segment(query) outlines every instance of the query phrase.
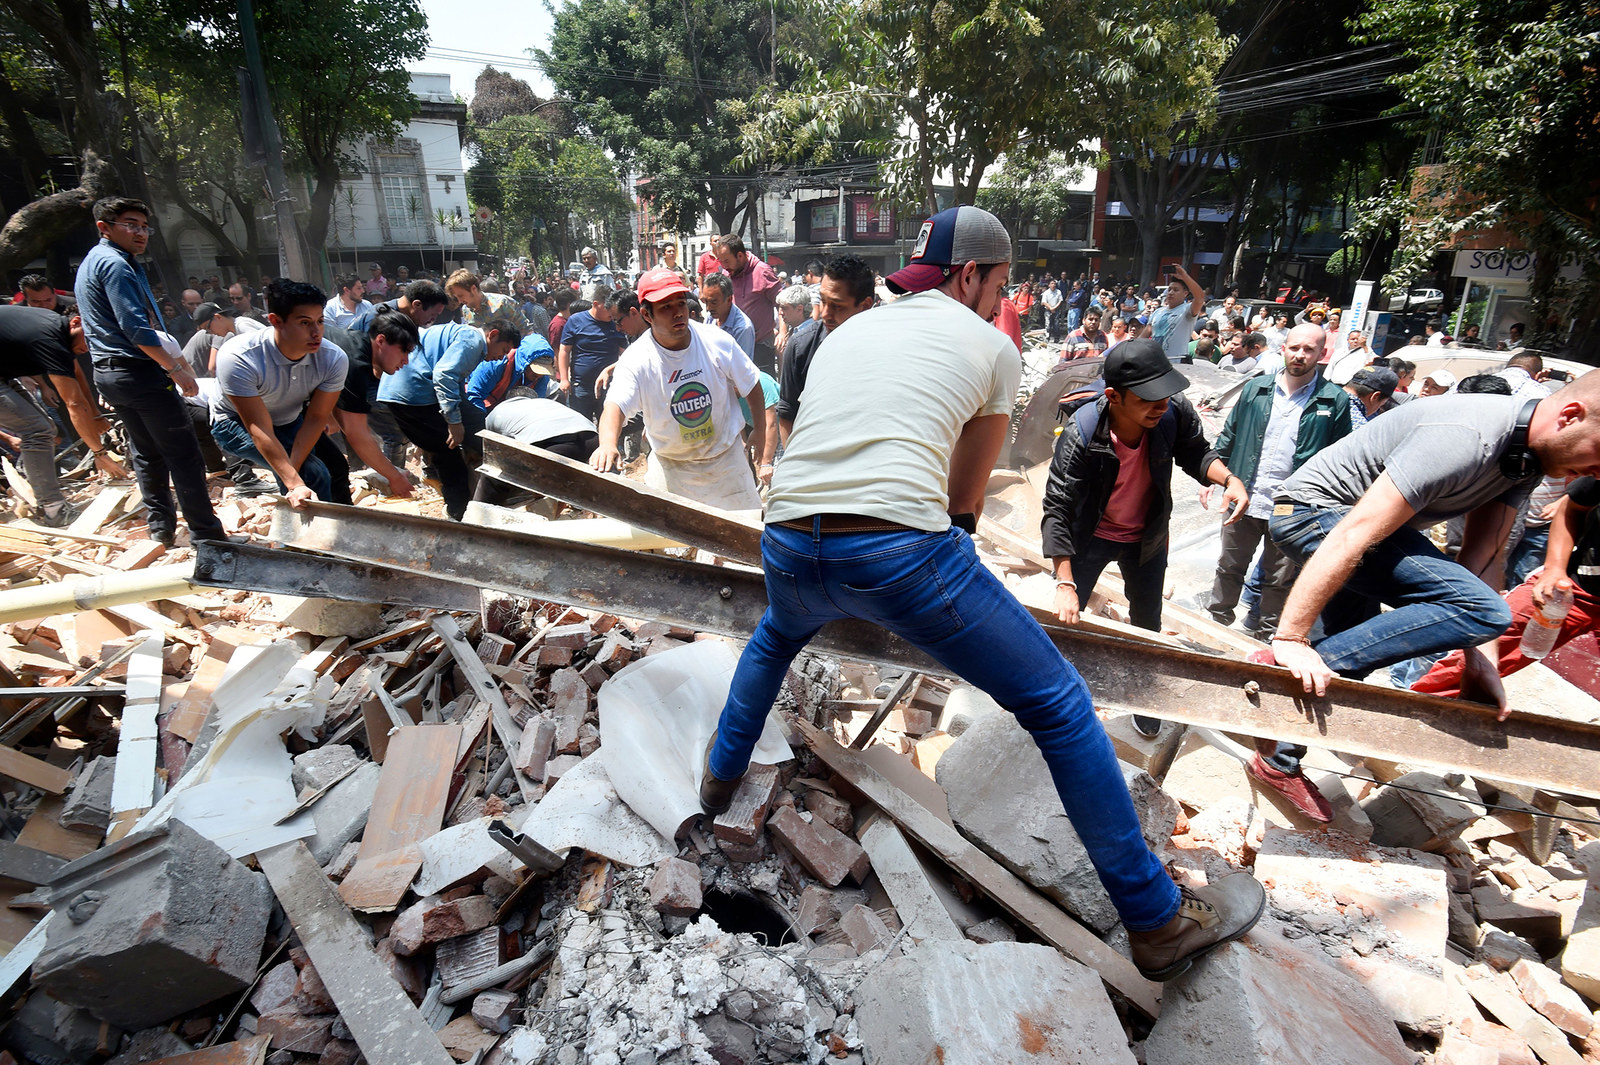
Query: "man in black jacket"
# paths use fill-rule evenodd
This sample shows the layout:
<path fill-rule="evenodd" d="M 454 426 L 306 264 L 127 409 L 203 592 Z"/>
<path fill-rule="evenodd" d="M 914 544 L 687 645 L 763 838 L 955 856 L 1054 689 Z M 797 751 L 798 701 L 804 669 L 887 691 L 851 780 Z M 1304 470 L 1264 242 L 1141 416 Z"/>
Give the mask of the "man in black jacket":
<path fill-rule="evenodd" d="M 1052 559 L 1056 582 L 1055 611 L 1062 622 L 1073 624 L 1105 567 L 1115 560 L 1122 573 L 1132 625 L 1159 632 L 1171 510 L 1171 471 L 1174 460 L 1198 483 L 1224 485 L 1224 501 L 1231 509 L 1227 522 L 1237 521 L 1249 503 L 1245 484 L 1232 474 L 1204 438 L 1197 413 L 1181 393 L 1190 382 L 1169 363 L 1159 343 L 1150 339 L 1124 341 L 1110 352 L 1105 364 L 1105 395 L 1076 407 L 1068 416 L 1058 438 L 1043 501 L 1043 553 Z M 1159 723 L 1136 717 L 1135 725 L 1141 732 L 1152 736 Z"/>

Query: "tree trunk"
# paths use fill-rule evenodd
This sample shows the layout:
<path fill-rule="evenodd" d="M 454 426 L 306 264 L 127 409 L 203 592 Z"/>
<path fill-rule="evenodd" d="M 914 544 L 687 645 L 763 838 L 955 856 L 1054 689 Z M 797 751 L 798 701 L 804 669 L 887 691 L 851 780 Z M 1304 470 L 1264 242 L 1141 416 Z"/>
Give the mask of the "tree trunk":
<path fill-rule="evenodd" d="M 0 63 L 0 117 L 3 117 L 11 133 L 11 139 L 14 145 L 26 195 L 30 198 L 37 197 L 49 168 L 48 158 L 34 135 L 29 117 L 4 67 Z"/>
<path fill-rule="evenodd" d="M 0 271 L 19 270 L 84 222 L 94 202 L 112 193 L 116 184 L 116 177 L 110 165 L 90 151 L 83 155 L 81 183 L 77 188 L 56 193 L 34 201 L 15 212 L 0 230 Z"/>

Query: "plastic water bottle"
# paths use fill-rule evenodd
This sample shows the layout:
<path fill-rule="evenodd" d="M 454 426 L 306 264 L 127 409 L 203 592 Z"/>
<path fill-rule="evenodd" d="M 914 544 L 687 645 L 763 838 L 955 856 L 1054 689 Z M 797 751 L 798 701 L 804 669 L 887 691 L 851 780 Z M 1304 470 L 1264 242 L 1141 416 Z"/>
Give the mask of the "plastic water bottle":
<path fill-rule="evenodd" d="M 1533 660 L 1541 660 L 1550 653 L 1573 602 L 1573 582 L 1564 578 L 1557 582 L 1555 589 L 1543 607 L 1537 608 L 1527 622 L 1519 650 L 1523 657 Z"/>

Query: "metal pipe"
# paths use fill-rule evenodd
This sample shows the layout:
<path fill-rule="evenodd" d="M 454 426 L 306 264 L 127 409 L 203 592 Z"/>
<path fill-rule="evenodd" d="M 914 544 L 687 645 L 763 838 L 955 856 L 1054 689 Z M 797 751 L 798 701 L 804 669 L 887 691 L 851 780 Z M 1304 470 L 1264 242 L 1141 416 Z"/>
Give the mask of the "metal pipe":
<path fill-rule="evenodd" d="M 143 603 L 192 593 L 195 589 L 192 581 L 193 563 L 183 563 L 131 572 L 79 577 L 68 580 L 0 592 L 0 624 L 121 605 Z"/>

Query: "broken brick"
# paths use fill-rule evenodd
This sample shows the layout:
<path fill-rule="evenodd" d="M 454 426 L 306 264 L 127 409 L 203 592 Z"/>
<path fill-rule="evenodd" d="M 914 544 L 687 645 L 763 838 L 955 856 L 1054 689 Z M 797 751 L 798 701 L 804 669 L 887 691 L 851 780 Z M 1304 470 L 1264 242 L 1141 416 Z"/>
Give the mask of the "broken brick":
<path fill-rule="evenodd" d="M 779 774 L 776 766 L 760 764 L 750 766 L 735 792 L 728 809 L 716 817 L 713 823 L 713 833 L 720 842 L 749 846 L 758 844 L 778 783 Z"/>
<path fill-rule="evenodd" d="M 846 936 L 858 956 L 871 950 L 885 948 L 893 941 L 894 935 L 880 916 L 868 906 L 859 904 L 851 907 L 842 914 L 839 920 L 840 931 Z"/>
<path fill-rule="evenodd" d="M 556 753 L 566 755 L 574 754 L 579 748 L 579 733 L 590 706 L 592 691 L 576 670 L 564 668 L 551 675 L 549 684 L 550 708 L 556 727 L 554 746 Z"/>
<path fill-rule="evenodd" d="M 395 953 L 404 956 L 413 955 L 426 946 L 482 929 L 495 921 L 495 908 L 486 896 L 474 895 L 469 897 L 430 905 L 430 900 L 424 900 L 400 915 L 391 931 L 390 940 Z"/>
<path fill-rule="evenodd" d="M 257 1034 L 270 1037 L 270 1047 L 308 1055 L 320 1054 L 331 1040 L 331 1029 L 336 1015 L 306 1016 L 292 1008 L 284 1008 L 260 1015 L 257 1019 Z"/>
<path fill-rule="evenodd" d="M 635 652 L 633 646 L 627 641 L 614 634 L 607 636 L 605 642 L 593 660 L 608 673 L 615 673 L 633 660 Z"/>
<path fill-rule="evenodd" d="M 1459 1026 L 1463 1037 L 1476 1045 L 1488 1047 L 1495 1051 L 1500 1065 L 1538 1065 L 1538 1059 L 1525 1040 L 1507 1027 L 1484 1019 L 1480 1016 L 1469 1016 L 1461 1021 Z"/>
<path fill-rule="evenodd" d="M 536 661 L 536 665 L 541 668 L 552 669 L 570 666 L 575 652 L 570 647 L 545 645 L 540 648 Z"/>
<path fill-rule="evenodd" d="M 1565 1032 L 1581 1039 L 1586 1038 L 1594 1028 L 1594 1017 L 1573 989 L 1563 984 L 1559 975 L 1543 965 L 1520 958 L 1511 968 L 1511 974 L 1527 1003 Z"/>
<path fill-rule="evenodd" d="M 854 815 L 850 804 L 832 795 L 818 791 L 810 791 L 805 797 L 805 804 L 808 811 L 829 825 L 841 832 L 848 833 L 854 831 Z"/>
<path fill-rule="evenodd" d="M 808 823 L 793 808 L 785 807 L 769 819 L 768 825 L 775 838 L 788 849 L 807 872 L 828 886 L 836 887 L 847 877 L 860 884 L 870 870 L 870 861 L 865 851 L 856 841 L 818 819 Z"/>
<path fill-rule="evenodd" d="M 509 1032 L 513 1022 L 513 1014 L 519 998 L 515 993 L 499 989 L 491 989 L 480 993 L 472 1000 L 471 1017 L 485 1030 L 501 1034 Z"/>
<path fill-rule="evenodd" d="M 588 620 L 576 623 L 557 626 L 547 631 L 542 639 L 542 647 L 558 647 L 576 650 L 586 647 L 593 635 L 592 628 Z"/>
<path fill-rule="evenodd" d="M 682 859 L 674 857 L 665 860 L 658 866 L 649 887 L 651 901 L 656 910 L 666 916 L 691 917 L 699 912 L 703 903 L 702 885 L 699 867 Z"/>
<path fill-rule="evenodd" d="M 556 734 L 555 723 L 541 715 L 532 718 L 524 728 L 520 744 L 515 756 L 515 767 L 535 782 L 544 780 L 546 766 Z"/>

